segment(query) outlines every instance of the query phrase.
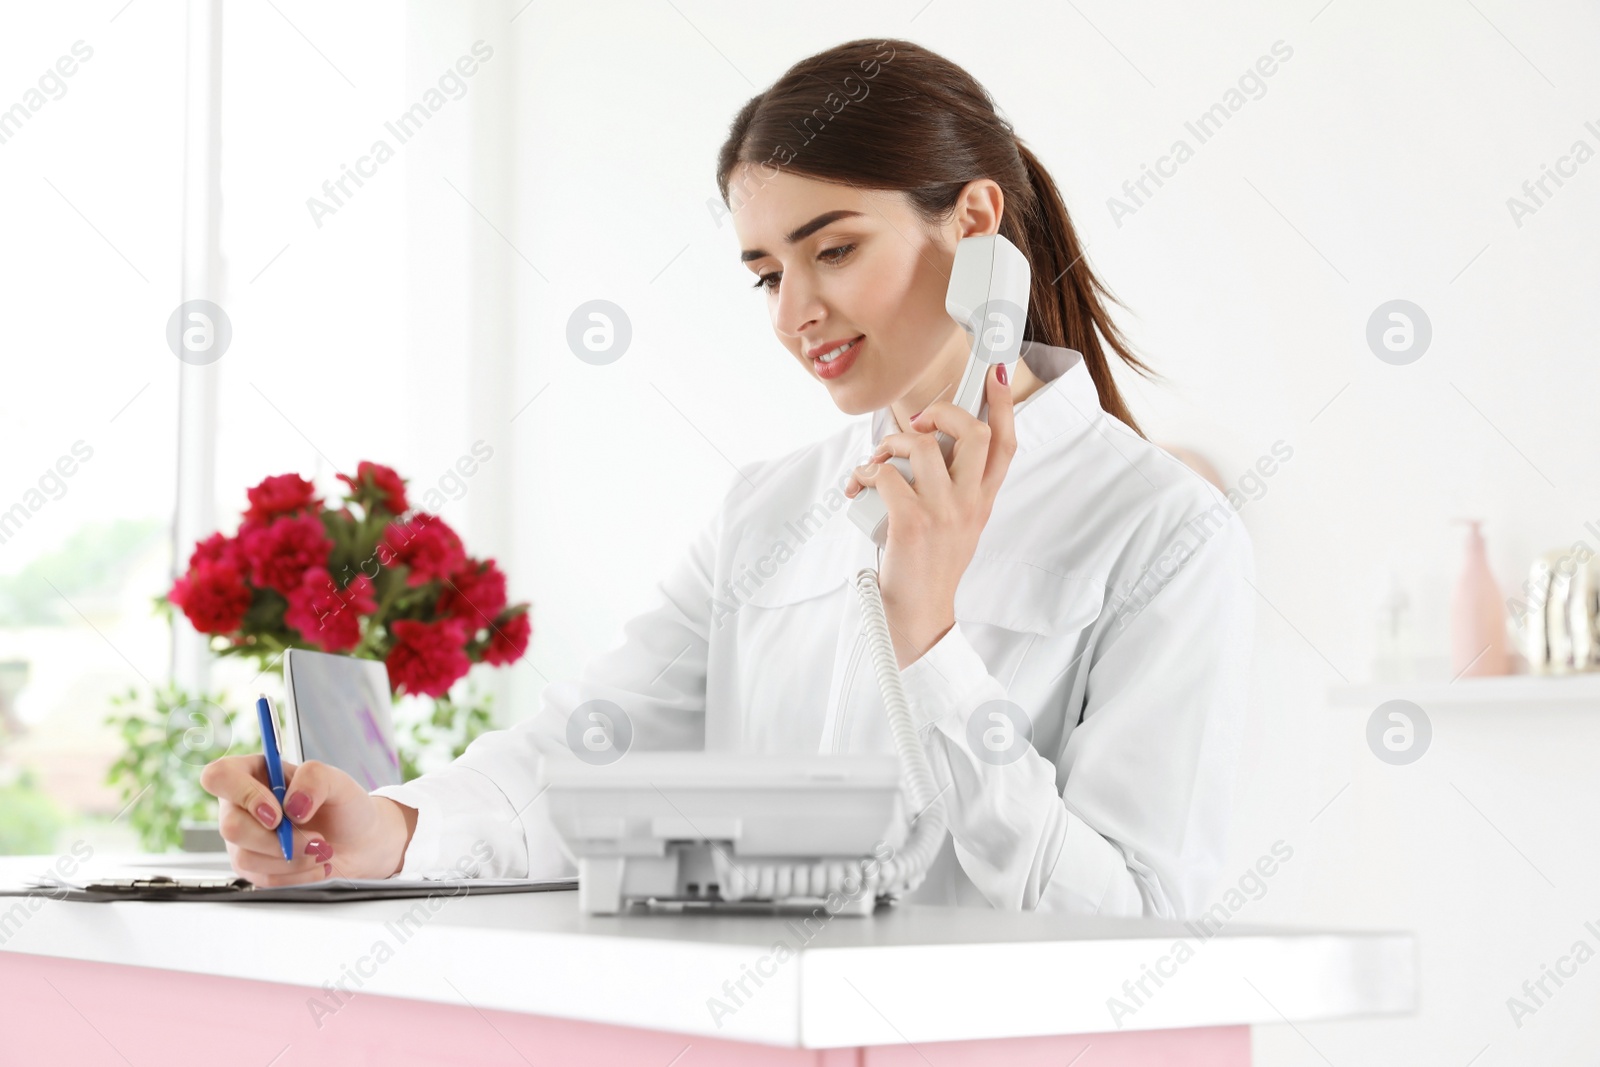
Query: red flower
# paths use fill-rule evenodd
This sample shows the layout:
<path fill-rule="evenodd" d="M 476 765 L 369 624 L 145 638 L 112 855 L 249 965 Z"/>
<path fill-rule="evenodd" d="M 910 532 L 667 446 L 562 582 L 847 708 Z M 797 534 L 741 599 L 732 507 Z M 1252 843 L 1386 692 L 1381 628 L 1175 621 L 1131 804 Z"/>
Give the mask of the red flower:
<path fill-rule="evenodd" d="M 484 661 L 496 666 L 505 665 L 515 662 L 523 656 L 528 646 L 532 630 L 531 621 L 527 612 L 522 611 L 508 619 L 497 623 L 491 631 L 489 643 L 483 655 Z"/>
<path fill-rule="evenodd" d="M 351 494 L 359 498 L 365 491 L 375 490 L 380 494 L 379 501 L 394 515 L 403 515 L 409 507 L 406 495 L 405 482 L 392 468 L 367 461 L 359 461 L 355 478 L 344 474 L 336 475 L 350 486 Z"/>
<path fill-rule="evenodd" d="M 388 628 L 397 641 L 386 658 L 391 684 L 398 691 L 437 697 L 443 696 L 456 681 L 468 672 L 472 663 L 464 650 L 469 631 L 461 619 L 449 618 L 432 623 L 401 619 L 391 623 Z"/>
<path fill-rule="evenodd" d="M 251 505 L 243 517 L 242 527 L 264 525 L 279 516 L 293 513 L 319 504 L 313 484 L 295 473 L 267 477 L 246 493 Z"/>
<path fill-rule="evenodd" d="M 253 593 L 246 584 L 240 567 L 231 561 L 201 559 L 187 574 L 176 579 L 167 598 L 182 610 L 197 631 L 212 634 L 222 634 L 234 631 L 239 627 L 252 602 Z"/>
<path fill-rule="evenodd" d="M 214 533 L 209 537 L 197 543 L 189 559 L 188 567 L 191 572 L 202 562 L 226 562 L 237 566 L 239 562 L 237 543 L 233 540 L 220 533 Z"/>
<path fill-rule="evenodd" d="M 320 565 L 307 568 L 298 587 L 288 594 L 288 607 L 284 616 L 285 622 L 299 631 L 305 640 L 329 652 L 346 652 L 360 644 L 359 616 L 374 612 L 377 606 L 371 581 L 362 573 L 341 590 L 335 587 L 326 568 Z"/>
<path fill-rule="evenodd" d="M 326 564 L 333 545 L 320 518 L 313 513 L 293 517 L 281 517 L 264 526 L 252 526 L 241 530 L 238 549 L 249 566 L 251 580 L 257 585 L 271 588 L 287 595 L 299 586 L 307 568 Z"/>
<path fill-rule="evenodd" d="M 493 559 L 482 561 L 468 559 L 467 564 L 447 580 L 435 609 L 437 614 L 460 618 L 467 622 L 469 629 L 474 632 L 488 625 L 507 605 L 506 578 Z"/>
<path fill-rule="evenodd" d="M 466 555 L 460 538 L 442 519 L 425 512 L 418 512 L 408 521 L 391 523 L 386 529 L 380 545 L 380 562 L 386 564 L 397 563 L 409 568 L 406 585 L 416 587 L 435 579 L 444 579 L 462 568 L 466 561 Z"/>

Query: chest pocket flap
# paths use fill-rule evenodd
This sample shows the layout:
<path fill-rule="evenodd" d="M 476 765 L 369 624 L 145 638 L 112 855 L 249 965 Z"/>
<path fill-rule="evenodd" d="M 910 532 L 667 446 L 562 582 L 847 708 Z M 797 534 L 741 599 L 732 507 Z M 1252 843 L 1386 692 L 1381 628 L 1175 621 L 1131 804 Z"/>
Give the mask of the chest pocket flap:
<path fill-rule="evenodd" d="M 956 591 L 955 618 L 1044 635 L 1080 630 L 1098 617 L 1105 599 L 1104 584 L 1086 576 L 1059 573 L 1036 562 L 980 554 L 971 561 Z M 877 565 L 877 550 L 853 528 L 834 535 L 820 536 L 803 544 L 786 560 L 769 559 L 764 568 L 760 559 L 737 566 L 733 581 L 745 576 L 741 597 L 757 607 L 779 607 L 831 593 L 843 586 L 852 586 L 858 569 Z"/>
<path fill-rule="evenodd" d="M 956 618 L 1045 635 L 1080 630 L 1098 617 L 1105 599 L 1105 585 L 1091 577 L 1059 573 L 1035 562 L 979 554 L 972 561 L 957 588 L 954 605 Z"/>
<path fill-rule="evenodd" d="M 834 534 L 819 535 L 803 543 L 785 558 L 770 552 L 763 556 L 736 564 L 730 578 L 738 595 L 745 601 L 758 607 L 779 607 L 823 595 L 851 582 L 859 568 L 876 566 L 876 548 L 852 527 Z"/>

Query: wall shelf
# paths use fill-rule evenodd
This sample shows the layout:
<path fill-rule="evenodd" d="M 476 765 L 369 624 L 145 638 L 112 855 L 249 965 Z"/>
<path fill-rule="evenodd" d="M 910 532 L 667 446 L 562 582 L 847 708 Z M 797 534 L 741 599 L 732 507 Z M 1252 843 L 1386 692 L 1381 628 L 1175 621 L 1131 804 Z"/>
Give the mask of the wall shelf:
<path fill-rule="evenodd" d="M 1428 711 L 1439 708 L 1522 710 L 1541 710 L 1559 708 L 1584 708 L 1600 712 L 1600 673 L 1562 675 L 1515 675 L 1481 678 L 1462 678 L 1452 683 L 1443 679 L 1435 681 L 1369 682 L 1332 686 L 1328 692 L 1331 706 L 1375 708 L 1383 702 L 1394 699 L 1408 700 Z"/>

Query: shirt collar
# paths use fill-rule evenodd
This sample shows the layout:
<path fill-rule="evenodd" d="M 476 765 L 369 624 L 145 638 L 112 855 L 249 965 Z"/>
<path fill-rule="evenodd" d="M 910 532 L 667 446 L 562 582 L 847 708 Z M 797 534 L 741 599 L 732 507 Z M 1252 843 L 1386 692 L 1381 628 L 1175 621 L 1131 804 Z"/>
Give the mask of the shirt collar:
<path fill-rule="evenodd" d="M 1015 408 L 1015 430 L 1019 453 L 1088 426 L 1103 415 L 1096 388 L 1080 352 L 1070 348 L 1025 340 L 1020 357 L 1044 384 Z M 886 407 L 873 412 L 871 426 L 871 452 L 885 435 L 897 429 L 890 409 Z"/>

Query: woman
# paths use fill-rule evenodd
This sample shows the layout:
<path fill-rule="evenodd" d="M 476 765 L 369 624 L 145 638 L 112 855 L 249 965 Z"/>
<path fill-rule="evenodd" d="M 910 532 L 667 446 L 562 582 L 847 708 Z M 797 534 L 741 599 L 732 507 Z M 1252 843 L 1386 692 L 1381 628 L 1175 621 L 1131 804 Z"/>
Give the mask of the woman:
<path fill-rule="evenodd" d="M 646 612 L 626 623 L 622 644 L 587 664 L 578 682 L 550 685 L 533 720 L 481 737 L 448 768 L 369 795 L 341 771 L 310 761 L 295 769 L 285 807 L 308 854 L 286 864 L 271 833 L 279 815 L 257 756 L 227 758 L 207 767 L 202 783 L 219 798 L 221 829 L 237 872 L 260 884 L 449 872 L 486 843 L 490 877 L 571 874 L 541 800 L 540 757 L 573 758 L 566 738 L 594 707 L 620 708 L 635 747 L 760 752 L 893 752 L 849 577 L 875 563 L 906 691 L 944 798 L 950 834 L 912 901 L 1101 914 L 1183 917 L 1201 911 L 1224 852 L 1253 621 L 1251 541 L 1221 494 L 1142 437 L 1111 376 L 1110 355 L 1147 372 L 1117 332 L 1054 183 L 968 73 L 909 41 L 852 41 L 800 62 L 738 113 L 719 158 L 718 185 L 780 343 L 846 414 L 871 416 L 793 454 L 745 466 Z M 946 400 L 967 360 L 968 336 L 944 312 L 944 296 L 958 240 L 1000 232 L 1028 257 L 1034 273 L 1025 345 L 1011 381 L 990 369 L 987 426 Z M 882 557 L 843 512 L 864 485 L 880 491 L 890 511 Z M 938 429 L 956 439 L 948 471 L 931 434 Z M 913 483 L 884 459 L 909 457 Z"/>

